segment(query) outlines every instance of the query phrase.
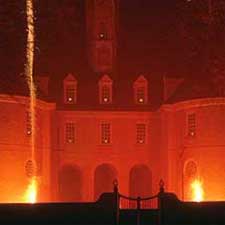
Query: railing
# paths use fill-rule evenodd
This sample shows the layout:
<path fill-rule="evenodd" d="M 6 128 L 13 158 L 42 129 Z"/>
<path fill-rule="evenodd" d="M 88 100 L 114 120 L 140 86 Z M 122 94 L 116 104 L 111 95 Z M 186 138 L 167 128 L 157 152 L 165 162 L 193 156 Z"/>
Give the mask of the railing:
<path fill-rule="evenodd" d="M 119 194 L 119 205 L 120 209 L 153 209 L 157 209 L 158 207 L 158 194 L 150 197 L 144 198 L 139 197 L 135 198 L 124 196 L 126 195 Z"/>

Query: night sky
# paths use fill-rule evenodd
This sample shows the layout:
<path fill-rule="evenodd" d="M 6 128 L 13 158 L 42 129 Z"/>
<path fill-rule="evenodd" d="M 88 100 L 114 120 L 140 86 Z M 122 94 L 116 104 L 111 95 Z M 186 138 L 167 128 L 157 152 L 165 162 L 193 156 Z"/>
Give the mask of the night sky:
<path fill-rule="evenodd" d="M 150 72 L 154 76 L 163 75 L 183 77 L 194 76 L 200 76 L 199 74 L 205 73 L 206 56 L 207 50 L 206 46 L 210 44 L 216 55 L 220 49 L 220 55 L 224 45 L 224 30 L 218 29 L 220 32 L 213 36 L 210 41 L 206 42 L 206 37 L 207 25 L 195 17 L 197 12 L 196 7 L 191 6 L 192 2 L 177 0 L 157 0 L 153 1 L 147 0 L 120 0 L 118 43 L 118 73 L 126 73 L 125 77 L 132 73 Z M 36 39 L 35 62 L 35 74 L 40 75 L 47 74 L 51 76 L 59 76 L 68 72 L 90 74 L 86 69 L 87 61 L 85 17 L 85 8 L 83 0 L 35 0 L 36 16 Z M 11 1 L 0 0 L 0 21 L 1 25 L 0 34 L 0 57 L 1 63 L 0 74 L 8 79 L 12 79 L 17 75 L 21 76 L 24 67 L 25 53 L 25 0 L 9 0 Z M 202 7 L 203 13 L 206 8 Z"/>

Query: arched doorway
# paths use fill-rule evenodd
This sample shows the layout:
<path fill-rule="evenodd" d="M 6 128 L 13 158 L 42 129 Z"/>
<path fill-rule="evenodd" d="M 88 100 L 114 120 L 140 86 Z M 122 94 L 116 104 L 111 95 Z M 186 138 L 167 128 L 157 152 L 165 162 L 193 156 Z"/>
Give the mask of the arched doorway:
<path fill-rule="evenodd" d="M 130 179 L 129 183 L 130 189 L 130 196 L 135 197 L 139 197 L 137 196 L 143 197 L 147 197 L 151 196 L 152 192 L 152 175 L 150 170 L 149 169 L 146 165 L 137 165 L 133 167 L 130 172 Z"/>
<path fill-rule="evenodd" d="M 59 197 L 60 201 L 66 202 L 70 202 L 81 201 L 82 199 L 82 175 L 80 170 L 77 166 L 69 165 L 64 165 L 59 172 Z"/>
<path fill-rule="evenodd" d="M 107 192 L 112 192 L 113 190 L 113 182 L 117 177 L 117 172 L 115 168 L 112 165 L 108 164 L 101 164 L 103 165 L 99 165 L 95 170 L 94 177 L 94 199 L 97 200 L 102 193 Z"/>
<path fill-rule="evenodd" d="M 192 189 L 191 185 L 196 178 L 197 180 L 197 172 L 198 174 L 197 168 L 197 164 L 193 160 L 189 160 L 184 164 L 183 177 L 183 199 L 187 201 L 193 200 L 192 199 Z"/>

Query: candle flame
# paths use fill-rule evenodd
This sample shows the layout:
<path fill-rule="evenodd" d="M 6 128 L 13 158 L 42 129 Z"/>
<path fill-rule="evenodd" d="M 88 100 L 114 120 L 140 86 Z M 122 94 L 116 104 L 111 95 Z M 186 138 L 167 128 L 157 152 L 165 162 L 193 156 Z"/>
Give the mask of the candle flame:
<path fill-rule="evenodd" d="M 200 202 L 204 200 L 204 192 L 203 188 L 202 183 L 201 181 L 196 179 L 196 181 L 195 179 L 191 185 L 192 193 L 192 200 L 196 202 Z"/>

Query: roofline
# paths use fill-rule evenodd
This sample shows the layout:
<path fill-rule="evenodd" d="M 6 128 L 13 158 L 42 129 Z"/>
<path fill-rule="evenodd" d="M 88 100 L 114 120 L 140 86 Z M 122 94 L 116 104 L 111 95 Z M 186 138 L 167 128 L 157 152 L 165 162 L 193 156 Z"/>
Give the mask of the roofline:
<path fill-rule="evenodd" d="M 225 97 L 215 97 L 211 98 L 201 98 L 189 100 L 182 101 L 175 103 L 167 104 L 163 104 L 160 108 L 160 110 L 169 110 L 167 111 L 173 110 L 177 111 L 179 110 L 191 108 L 196 107 L 203 107 L 217 105 L 215 106 L 221 105 L 225 105 Z"/>
<path fill-rule="evenodd" d="M 28 105 L 30 100 L 30 97 L 17 95 L 1 94 L 0 95 L 0 103 L 18 103 L 24 105 Z M 38 99 L 37 98 L 37 103 L 36 107 L 40 109 L 44 109 L 53 110 L 56 108 L 56 104 L 51 102 L 52 103 L 48 102 Z"/>

